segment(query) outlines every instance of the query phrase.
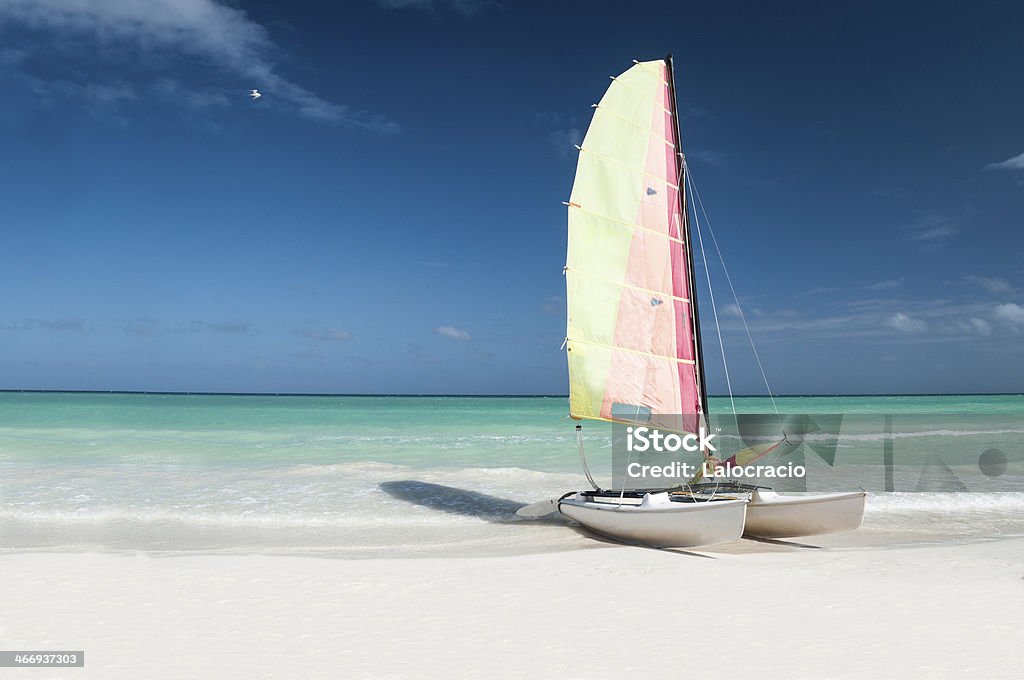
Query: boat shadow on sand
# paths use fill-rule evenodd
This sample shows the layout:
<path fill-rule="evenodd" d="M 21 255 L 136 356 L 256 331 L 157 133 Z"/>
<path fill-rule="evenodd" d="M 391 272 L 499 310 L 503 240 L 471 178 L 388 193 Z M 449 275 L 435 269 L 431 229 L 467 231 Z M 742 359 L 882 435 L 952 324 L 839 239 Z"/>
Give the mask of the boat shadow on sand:
<path fill-rule="evenodd" d="M 378 486 L 380 490 L 397 499 L 447 513 L 473 517 L 497 524 L 563 526 L 596 541 L 613 546 L 631 546 L 712 559 L 713 556 L 675 548 L 656 548 L 639 544 L 625 544 L 593 532 L 569 520 L 557 513 L 538 518 L 523 518 L 516 515 L 516 511 L 523 507 L 526 503 L 459 488 L 413 480 L 381 482 Z"/>
<path fill-rule="evenodd" d="M 464 489 L 413 480 L 381 482 L 378 486 L 380 490 L 397 499 L 439 511 L 482 519 L 493 523 L 538 524 L 556 524 L 569 525 L 566 519 L 556 514 L 534 519 L 521 518 L 515 514 L 525 503 Z"/>

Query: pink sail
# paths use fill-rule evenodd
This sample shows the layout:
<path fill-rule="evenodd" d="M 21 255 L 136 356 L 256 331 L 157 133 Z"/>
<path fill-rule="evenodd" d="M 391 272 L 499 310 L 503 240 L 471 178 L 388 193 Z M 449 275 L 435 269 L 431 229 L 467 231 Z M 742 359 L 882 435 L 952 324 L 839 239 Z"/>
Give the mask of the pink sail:
<path fill-rule="evenodd" d="M 569 317 L 567 339 L 570 374 L 570 413 L 573 417 L 628 422 L 646 422 L 673 429 L 696 431 L 699 415 L 703 413 L 693 310 L 690 299 L 687 241 L 680 190 L 675 105 L 667 61 L 641 62 L 616 78 L 599 104 L 581 149 L 569 211 L 569 245 L 566 272 Z M 677 417 L 660 423 L 658 415 Z"/>

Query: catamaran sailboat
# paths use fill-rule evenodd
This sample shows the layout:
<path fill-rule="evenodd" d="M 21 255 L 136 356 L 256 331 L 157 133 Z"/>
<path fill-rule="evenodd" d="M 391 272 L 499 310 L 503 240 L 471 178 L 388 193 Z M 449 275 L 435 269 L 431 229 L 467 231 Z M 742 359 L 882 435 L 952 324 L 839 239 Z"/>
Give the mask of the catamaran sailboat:
<path fill-rule="evenodd" d="M 581 145 L 573 190 L 568 202 L 567 297 L 567 333 L 565 341 L 569 367 L 570 417 L 667 428 L 692 433 L 707 425 L 708 406 L 704 375 L 693 250 L 686 187 L 691 184 L 681 147 L 672 57 L 637 63 L 615 78 L 595 109 L 592 122 Z M 863 493 L 816 498 L 779 496 L 767 490 L 734 486 L 731 493 L 719 493 L 714 485 L 700 488 L 600 490 L 588 469 L 577 424 L 583 468 L 592 488 L 521 509 L 523 516 L 537 516 L 556 511 L 595 532 L 625 542 L 664 547 L 688 547 L 736 540 L 747 530 L 766 537 L 795 536 L 856 527 L 863 512 Z M 661 414 L 677 414 L 668 422 L 657 422 Z"/>

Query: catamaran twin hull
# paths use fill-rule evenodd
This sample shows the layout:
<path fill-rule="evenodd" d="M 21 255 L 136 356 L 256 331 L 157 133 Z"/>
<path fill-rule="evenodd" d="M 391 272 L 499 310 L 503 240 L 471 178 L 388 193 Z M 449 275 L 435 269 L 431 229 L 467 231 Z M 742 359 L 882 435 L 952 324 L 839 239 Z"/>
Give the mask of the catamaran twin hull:
<path fill-rule="evenodd" d="M 695 496 L 703 499 L 726 496 L 746 496 L 749 500 L 743 536 L 759 538 L 789 538 L 827 534 L 855 530 L 862 522 L 866 498 L 865 491 L 818 494 L 803 494 L 781 495 L 768 488 L 754 486 L 730 480 L 720 480 L 716 482 L 703 482 L 675 490 L 672 496 L 679 497 Z"/>
<path fill-rule="evenodd" d="M 660 547 L 687 547 L 716 544 L 739 539 L 743 532 L 747 503 L 747 499 L 672 500 L 667 493 L 646 494 L 639 501 L 634 493 L 628 498 L 615 493 L 595 493 L 581 492 L 562 499 L 558 504 L 558 512 L 595 532 L 620 541 Z"/>
<path fill-rule="evenodd" d="M 783 496 L 766 489 L 754 489 L 748 498 L 702 497 L 698 494 L 670 494 L 666 492 L 640 495 L 636 492 L 625 494 L 610 492 L 579 492 L 558 501 L 558 512 L 595 532 L 620 541 L 660 547 L 693 547 L 733 541 L 742 536 L 773 539 L 818 535 L 853 530 L 860 526 L 863 516 L 866 492 L 857 492 L 802 496 Z"/>
<path fill-rule="evenodd" d="M 744 535 L 752 537 L 773 539 L 820 535 L 854 530 L 861 525 L 864 512 L 866 491 L 815 495 L 783 496 L 767 489 L 755 489 L 751 495 L 745 524 Z"/>

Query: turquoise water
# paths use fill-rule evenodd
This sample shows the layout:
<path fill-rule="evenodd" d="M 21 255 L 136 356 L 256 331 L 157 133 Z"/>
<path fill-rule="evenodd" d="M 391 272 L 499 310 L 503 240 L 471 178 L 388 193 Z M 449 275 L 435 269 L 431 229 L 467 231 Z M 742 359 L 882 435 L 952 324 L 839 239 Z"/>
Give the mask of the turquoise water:
<path fill-rule="evenodd" d="M 346 397 L 167 395 L 50 393 L 0 393 L 0 549 L 54 548 L 309 550 L 335 549 L 356 555 L 444 546 L 499 545 L 553 534 L 509 526 L 516 505 L 585 486 L 577 457 L 573 422 L 567 418 L 565 397 Z M 899 440 L 899 455 L 921 461 L 979 418 L 997 418 L 987 431 L 1015 466 L 1024 430 L 1024 396 L 778 397 L 779 411 L 794 414 L 894 415 L 902 424 L 912 419 L 913 436 Z M 874 507 L 891 519 L 918 509 L 970 510 L 984 520 L 985 531 L 1013 532 L 1024 519 L 1019 495 L 881 495 Z M 610 465 L 610 427 L 595 422 L 585 426 L 588 454 L 596 472 Z M 771 413 L 768 398 L 739 398 L 736 407 L 742 413 Z M 882 442 L 871 428 L 851 440 L 877 458 Z M 991 491 L 1019 491 L 1009 473 L 992 482 Z M 989 483 L 972 458 L 963 465 L 982 483 Z M 728 399 L 712 399 L 712 412 L 728 411 Z"/>
<path fill-rule="evenodd" d="M 86 393 L 0 393 L 0 461 L 82 464 L 92 462 L 269 465 L 372 461 L 425 467 L 512 466 L 549 471 L 576 471 L 574 423 L 568 417 L 565 397 L 441 397 L 170 395 Z M 775 399 L 782 414 L 911 415 L 943 414 L 1024 417 L 1024 395 L 973 395 L 969 396 L 783 397 Z M 741 413 L 772 413 L 768 398 L 737 397 L 736 410 Z M 601 423 L 588 423 L 585 432 L 599 446 L 606 443 L 609 427 Z M 726 413 L 731 407 L 726 398 L 711 398 L 711 412 Z"/>

